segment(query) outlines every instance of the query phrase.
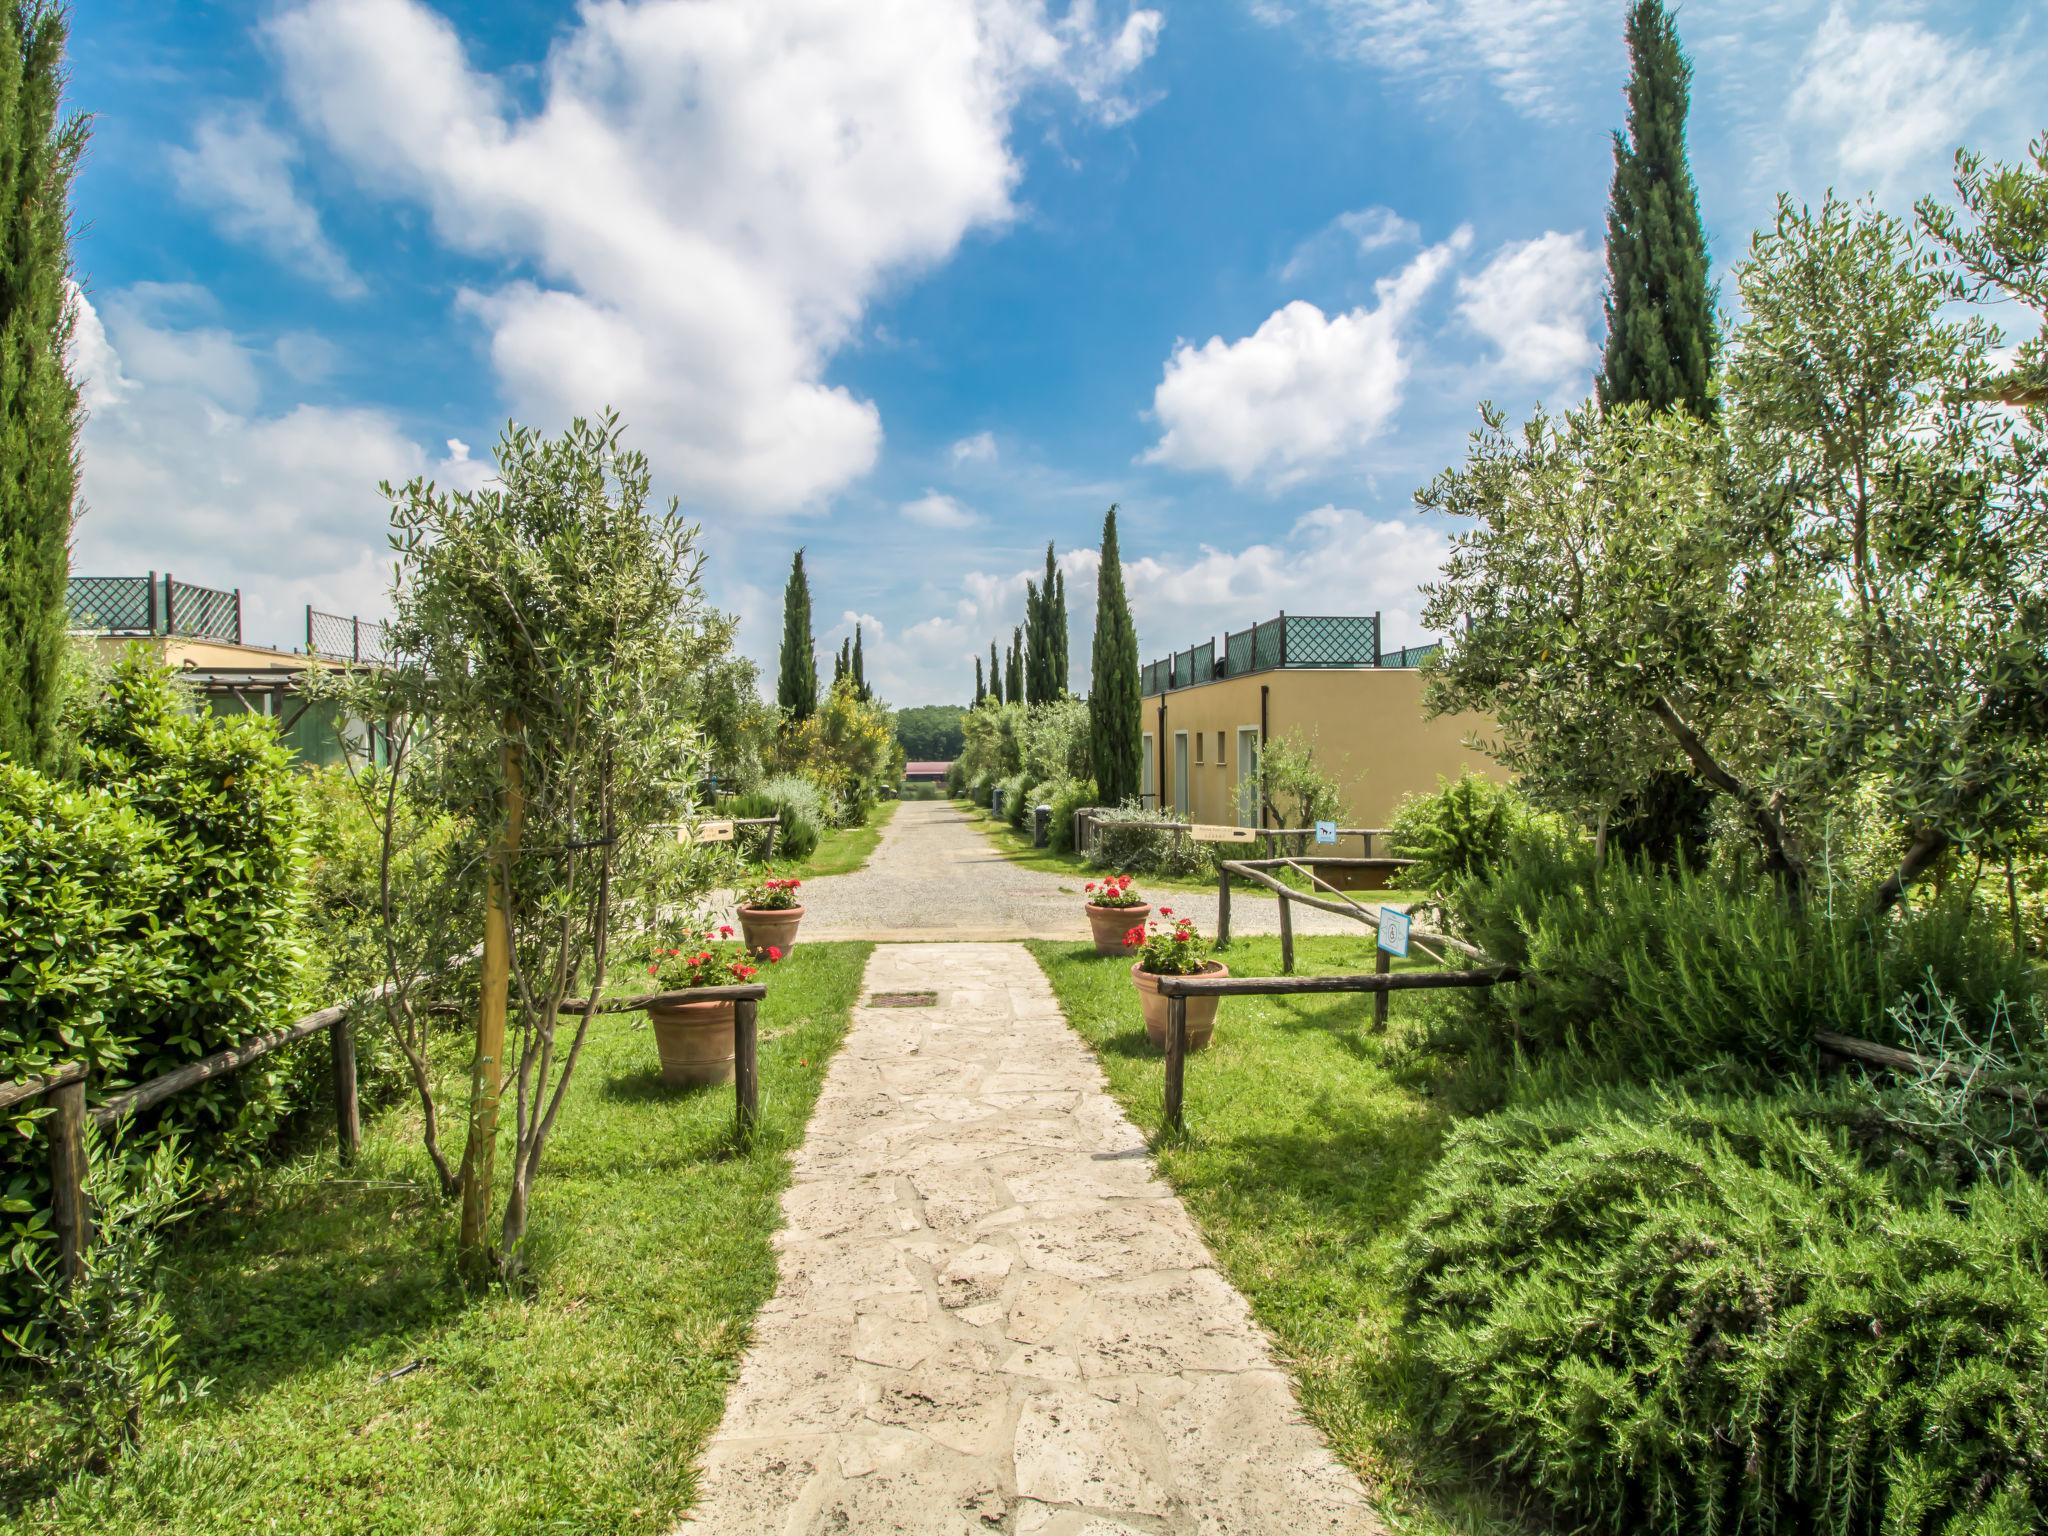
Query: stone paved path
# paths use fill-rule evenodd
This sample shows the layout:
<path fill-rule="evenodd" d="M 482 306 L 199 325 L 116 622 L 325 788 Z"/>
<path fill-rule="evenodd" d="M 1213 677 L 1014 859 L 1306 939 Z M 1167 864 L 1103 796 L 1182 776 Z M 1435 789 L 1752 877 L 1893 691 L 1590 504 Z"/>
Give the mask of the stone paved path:
<path fill-rule="evenodd" d="M 866 973 L 868 993 L 936 988 L 935 1008 L 861 1008 L 824 1087 L 783 1204 L 779 1280 L 706 1457 L 698 1507 L 683 1531 L 721 1536 L 875 1532 L 943 1536 L 1140 1536 L 1144 1533 L 1380 1533 L 1383 1529 L 1358 1485 L 1301 1417 L 1289 1382 L 1239 1294 L 1219 1273 L 1180 1202 L 1155 1175 L 1142 1138 L 1107 1095 L 1095 1060 L 1065 1024 L 1043 975 L 1020 945 L 959 943 L 878 947 Z"/>
<path fill-rule="evenodd" d="M 805 935 L 814 939 L 860 938 L 887 941 L 1089 937 L 1083 908 L 1085 876 L 1056 874 L 1023 866 L 1002 855 L 965 814 L 943 801 L 908 801 L 899 806 L 866 866 L 854 873 L 805 881 Z M 1268 934 L 1278 932 L 1278 902 L 1267 895 L 1233 892 L 1232 925 L 1236 934 Z M 1193 917 L 1204 934 L 1216 931 L 1215 891 L 1163 891 L 1164 902 Z M 1294 916 L 1296 933 L 1368 933 L 1360 922 L 1297 905 Z"/>

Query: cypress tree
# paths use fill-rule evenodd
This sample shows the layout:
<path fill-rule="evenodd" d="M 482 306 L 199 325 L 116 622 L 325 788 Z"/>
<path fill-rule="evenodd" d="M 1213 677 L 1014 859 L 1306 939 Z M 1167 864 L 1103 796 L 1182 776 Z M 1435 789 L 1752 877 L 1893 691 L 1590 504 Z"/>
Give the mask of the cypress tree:
<path fill-rule="evenodd" d="M 865 679 L 862 628 L 858 623 L 852 645 L 851 662 L 851 673 L 855 689 L 863 701 L 869 699 L 870 695 Z"/>
<path fill-rule="evenodd" d="M 69 292 L 69 194 L 89 125 L 82 115 L 60 120 L 67 18 L 61 5 L 30 0 L 0 10 L 6 45 L 0 48 L 0 757 L 51 768 L 61 751 L 58 721 L 68 618 L 69 553 L 77 472 L 78 394 L 64 367 L 72 320 Z"/>
<path fill-rule="evenodd" d="M 986 692 L 983 667 L 979 655 L 975 659 L 975 686 L 973 698 L 974 707 L 979 707 L 986 697 Z"/>
<path fill-rule="evenodd" d="M 1027 702 L 1036 703 L 1042 700 L 1042 689 L 1040 655 L 1042 637 L 1045 631 L 1041 594 L 1036 582 L 1027 580 L 1026 591 L 1024 632 L 1026 637 L 1024 649 L 1025 663 L 1025 694 Z"/>
<path fill-rule="evenodd" d="M 996 642 L 992 640 L 990 644 L 989 659 L 989 684 L 990 696 L 997 705 L 1004 703 L 1006 697 L 1001 660 Z"/>
<path fill-rule="evenodd" d="M 1116 525 L 1116 508 L 1113 504 L 1105 517 L 1098 584 L 1098 606 L 1092 647 L 1089 704 L 1091 753 L 1100 798 L 1109 805 L 1122 805 L 1140 794 L 1142 713 L 1137 642 L 1124 586 Z"/>
<path fill-rule="evenodd" d="M 805 720 L 817 709 L 818 677 L 811 622 L 811 601 L 802 548 L 796 552 L 785 592 L 784 625 L 778 681 L 777 701 L 787 720 Z"/>
<path fill-rule="evenodd" d="M 1026 702 L 1028 698 L 1027 688 L 1028 678 L 1022 625 L 1013 628 L 1008 673 L 1009 684 L 1007 694 L 1008 702 L 1017 703 Z"/>
<path fill-rule="evenodd" d="M 1703 419 L 1714 411 L 1710 382 L 1716 354 L 1715 304 L 1695 184 L 1688 163 L 1685 134 L 1691 71 L 1664 0 L 1636 0 L 1625 28 L 1631 56 L 1626 133 L 1613 136 L 1614 169 L 1608 221 L 1607 345 L 1597 392 L 1603 409 L 1640 400 L 1658 409 L 1680 407 Z"/>
<path fill-rule="evenodd" d="M 1070 628 L 1063 571 L 1056 571 L 1054 585 L 1051 666 L 1052 698 L 1063 698 L 1067 696 L 1071 674 L 1070 641 Z"/>

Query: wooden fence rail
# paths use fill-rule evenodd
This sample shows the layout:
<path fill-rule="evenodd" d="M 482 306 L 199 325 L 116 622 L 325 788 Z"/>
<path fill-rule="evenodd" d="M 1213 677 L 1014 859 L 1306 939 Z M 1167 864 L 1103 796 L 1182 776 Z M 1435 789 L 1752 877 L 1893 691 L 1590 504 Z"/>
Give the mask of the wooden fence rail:
<path fill-rule="evenodd" d="M 1085 854 L 1093 851 L 1100 829 L 1102 815 L 1111 807 L 1081 807 L 1073 812 L 1073 844 L 1076 852 Z M 1268 853 L 1277 855 L 1284 840 L 1312 838 L 1317 834 L 1314 828 L 1247 827 L 1241 830 L 1251 835 L 1245 841 L 1263 841 Z M 1142 830 L 1175 832 L 1193 835 L 1200 823 L 1163 818 L 1143 821 L 1122 821 L 1114 824 Z M 1362 838 L 1364 856 L 1369 859 L 1373 857 L 1373 839 L 1389 835 L 1389 828 L 1338 827 L 1335 834 L 1339 839 Z"/>
<path fill-rule="evenodd" d="M 389 983 L 352 1002 L 328 1007 L 87 1106 L 88 1071 L 83 1063 L 67 1063 L 38 1077 L 0 1084 L 0 1111 L 37 1098 L 47 1098 L 52 1112 L 46 1124 L 50 1148 L 53 1223 L 59 1240 L 59 1275 L 67 1285 L 78 1277 L 91 1236 L 91 1216 L 85 1190 L 84 1122 L 105 1126 L 155 1106 L 203 1082 L 234 1073 L 278 1049 L 323 1031 L 328 1032 L 340 1160 L 348 1164 L 361 1153 L 361 1128 L 354 1029 L 355 1010 L 384 998 Z M 755 983 L 610 998 L 565 1000 L 561 1014 L 634 1012 L 663 1001 L 735 1003 L 735 1106 L 737 1138 L 743 1146 L 753 1134 L 759 1116 L 758 1007 L 767 987 Z M 473 950 L 458 966 L 480 953 Z"/>

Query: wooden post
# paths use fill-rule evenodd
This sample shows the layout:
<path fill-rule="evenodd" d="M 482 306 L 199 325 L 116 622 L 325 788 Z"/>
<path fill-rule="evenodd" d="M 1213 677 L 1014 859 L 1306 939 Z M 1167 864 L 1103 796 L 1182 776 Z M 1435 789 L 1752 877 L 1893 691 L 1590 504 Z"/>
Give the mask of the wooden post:
<path fill-rule="evenodd" d="M 1215 943 L 1218 948 L 1228 947 L 1230 940 L 1231 891 L 1229 871 L 1219 867 L 1218 880 L 1218 914 Z"/>
<path fill-rule="evenodd" d="M 352 1016 L 346 1012 L 328 1031 L 337 1128 L 339 1161 L 345 1165 L 355 1162 L 361 1150 L 361 1126 L 357 1077 L 357 1064 Z"/>
<path fill-rule="evenodd" d="M 1184 1130 L 1184 1073 L 1186 1049 L 1186 998 L 1181 996 L 1168 997 L 1168 1018 L 1166 1036 L 1165 1092 L 1164 1113 L 1167 1127 L 1174 1132 Z"/>
<path fill-rule="evenodd" d="M 749 1144 L 758 1120 L 759 1081 L 758 1064 L 757 1002 L 751 998 L 735 1001 L 735 1057 L 736 1139 L 742 1148 Z"/>
<path fill-rule="evenodd" d="M 82 1275 L 85 1252 L 91 1241 L 91 1219 L 85 1191 L 86 1161 L 83 1134 L 85 1115 L 85 1083 L 82 1077 L 51 1090 L 47 1096 L 53 1111 L 47 1122 L 51 1162 L 53 1216 L 59 1243 L 59 1274 L 63 1284 L 70 1285 Z"/>
<path fill-rule="evenodd" d="M 518 854 L 524 812 L 523 755 L 519 721 L 508 718 L 501 760 L 505 821 L 487 875 L 477 1041 L 473 1061 L 468 1134 L 463 1161 L 462 1204 L 458 1256 L 477 1279 L 483 1277 L 488 1246 L 486 1232 L 491 1210 L 508 1001 L 511 944 L 509 894 L 504 885 Z"/>
<path fill-rule="evenodd" d="M 1279 929 L 1283 975 L 1292 975 L 1294 970 L 1294 944 L 1291 911 L 1291 900 L 1285 895 L 1279 897 Z"/>
<path fill-rule="evenodd" d="M 1390 994 L 1387 990 L 1381 990 L 1374 997 L 1374 1027 L 1382 1030 L 1387 1025 Z M 1391 957 L 1387 950 L 1376 948 L 1375 974 L 1383 976 L 1391 973 Z"/>

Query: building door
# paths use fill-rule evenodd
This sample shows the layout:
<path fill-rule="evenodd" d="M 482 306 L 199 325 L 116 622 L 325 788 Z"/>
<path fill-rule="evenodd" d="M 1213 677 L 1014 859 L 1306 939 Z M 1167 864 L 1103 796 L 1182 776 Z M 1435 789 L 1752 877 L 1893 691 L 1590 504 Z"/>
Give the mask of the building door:
<path fill-rule="evenodd" d="M 1237 735 L 1237 823 L 1241 826 L 1255 826 L 1259 824 L 1259 735 L 1257 726 L 1239 727 Z"/>
<path fill-rule="evenodd" d="M 1189 814 L 1190 804 L 1188 775 L 1189 769 L 1189 746 L 1188 733 L 1184 731 L 1175 733 L 1174 744 L 1174 764 L 1173 797 L 1175 810 L 1184 815 Z"/>
<path fill-rule="evenodd" d="M 1157 786 L 1155 747 L 1153 734 L 1149 732 L 1142 735 L 1141 768 L 1139 803 L 1146 808 L 1156 809 Z"/>

